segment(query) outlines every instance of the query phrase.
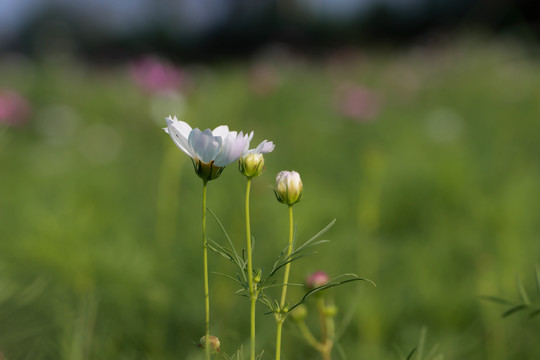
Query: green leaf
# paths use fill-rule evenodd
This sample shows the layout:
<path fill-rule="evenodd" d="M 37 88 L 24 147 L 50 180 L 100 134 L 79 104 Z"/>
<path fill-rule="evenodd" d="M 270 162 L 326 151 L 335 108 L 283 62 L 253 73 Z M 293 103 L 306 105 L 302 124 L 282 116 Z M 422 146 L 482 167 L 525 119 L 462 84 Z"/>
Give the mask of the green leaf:
<path fill-rule="evenodd" d="M 536 264 L 535 267 L 535 272 L 536 286 L 538 294 L 540 295 L 540 268 L 538 264 Z"/>
<path fill-rule="evenodd" d="M 533 311 L 529 314 L 529 318 L 532 318 L 540 314 L 540 309 L 538 309 Z"/>
<path fill-rule="evenodd" d="M 416 350 L 416 348 L 414 348 L 408 355 L 406 359 L 407 360 L 411 360 L 413 355 L 415 354 Z"/>
<path fill-rule="evenodd" d="M 479 298 L 483 300 L 485 300 L 493 302 L 504 305 L 513 305 L 514 303 L 505 299 L 499 298 L 500 297 L 488 296 L 480 296 Z"/>
<path fill-rule="evenodd" d="M 417 352 L 416 360 L 422 360 L 423 358 L 423 354 L 425 346 L 425 342 L 427 333 L 427 328 L 424 326 L 423 326 L 420 331 L 420 333 L 418 343 L 418 354 Z"/>
<path fill-rule="evenodd" d="M 365 281 L 371 284 L 376 287 L 376 284 L 371 280 L 363 278 L 359 278 L 357 275 L 350 273 L 352 274 L 344 274 L 337 277 L 333 279 L 329 282 L 321 286 L 315 288 L 307 292 L 301 299 L 298 303 L 291 307 L 289 311 L 293 309 L 303 303 L 307 301 L 310 297 L 319 292 L 327 289 L 345 284 L 350 282 L 357 281 Z M 354 276 L 354 278 L 344 280 L 334 283 L 332 281 L 345 276 Z"/>
<path fill-rule="evenodd" d="M 241 285 L 241 286 L 245 288 L 247 284 L 246 284 L 242 282 L 237 278 L 235 278 L 229 275 L 218 272 L 211 272 L 214 274 L 219 275 L 234 281 Z M 240 289 L 243 290 L 245 289 Z"/>
<path fill-rule="evenodd" d="M 243 258 L 240 257 L 232 241 L 224 227 L 220 220 L 218 218 L 213 211 L 208 208 L 207 209 L 212 216 L 218 224 L 225 236 L 236 258 L 237 263 L 244 263 Z"/>
<path fill-rule="evenodd" d="M 438 343 L 434 345 L 426 356 L 426 359 L 428 359 L 432 358 L 436 356 L 439 349 L 439 345 Z"/>
<path fill-rule="evenodd" d="M 530 301 L 525 289 L 517 274 L 516 275 L 516 285 L 518 289 L 520 297 L 524 303 L 524 304 L 529 305 L 530 303 Z"/>
<path fill-rule="evenodd" d="M 335 345 L 336 349 L 337 349 L 339 354 L 342 359 L 343 360 L 347 360 L 347 357 L 345 352 L 343 348 L 339 342 L 336 342 Z"/>
<path fill-rule="evenodd" d="M 522 304 L 512 307 L 506 311 L 501 315 L 503 318 L 511 315 L 516 312 L 520 311 L 527 308 L 528 306 L 524 304 Z"/>
<path fill-rule="evenodd" d="M 325 233 L 335 224 L 336 220 L 337 219 L 333 219 L 328 225 L 311 238 L 295 250 L 298 252 L 300 251 L 311 243 L 317 239 Z M 328 242 L 328 240 L 324 241 L 327 242 Z"/>

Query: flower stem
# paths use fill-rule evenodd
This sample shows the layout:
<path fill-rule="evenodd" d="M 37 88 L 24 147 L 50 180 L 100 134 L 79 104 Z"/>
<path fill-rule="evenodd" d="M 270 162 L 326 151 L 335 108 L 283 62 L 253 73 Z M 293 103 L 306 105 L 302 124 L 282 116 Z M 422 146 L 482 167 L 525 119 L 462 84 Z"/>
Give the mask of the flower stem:
<path fill-rule="evenodd" d="M 254 285 L 253 278 L 253 272 L 252 251 L 251 242 L 250 219 L 250 213 L 249 206 L 250 198 L 251 178 L 247 178 L 246 197 L 245 203 L 246 225 L 246 245 L 248 261 L 247 265 L 248 279 L 250 298 L 250 336 L 251 344 L 250 359 L 255 360 L 255 311 L 257 296 Z"/>
<path fill-rule="evenodd" d="M 304 321 L 302 321 L 297 323 L 297 325 L 305 339 L 312 347 L 321 352 L 323 351 L 323 347 L 324 345 L 319 342 L 311 332 Z"/>
<path fill-rule="evenodd" d="M 281 338 L 283 322 L 285 322 L 282 320 L 278 320 L 277 323 L 276 342 L 276 353 L 275 360 L 280 360 L 281 346 Z"/>
<path fill-rule="evenodd" d="M 203 189 L 202 212 L 202 226 L 203 248 L 204 279 L 205 315 L 205 356 L 207 360 L 210 360 L 210 317 L 209 294 L 208 269 L 208 250 L 207 252 L 208 244 L 206 230 L 206 210 L 207 184 L 208 180 L 203 180 Z"/>
<path fill-rule="evenodd" d="M 287 289 L 291 263 L 289 261 L 285 267 L 285 271 L 282 290 L 279 313 L 276 316 L 277 325 L 276 344 L 276 360 L 280 360 L 281 344 L 281 339 L 282 327 L 286 317 L 286 311 L 284 311 L 286 298 Z M 286 259 L 288 261 L 293 249 L 294 226 L 293 225 L 293 214 L 292 205 L 289 205 L 289 238 L 287 255 Z"/>
<path fill-rule="evenodd" d="M 293 214 L 292 205 L 289 205 L 289 239 L 287 257 L 287 261 L 293 250 L 293 239 L 294 233 L 293 218 Z M 285 305 L 286 297 L 291 262 L 289 261 L 285 267 L 285 272 L 284 276 L 282 293 L 281 297 L 280 306 L 282 309 Z"/>
<path fill-rule="evenodd" d="M 324 345 L 327 341 L 327 335 L 328 337 L 327 328 L 327 321 L 325 311 L 325 303 L 324 299 L 321 295 L 320 293 L 316 295 L 316 300 L 317 308 L 319 316 L 320 326 L 321 337 L 321 341 Z"/>

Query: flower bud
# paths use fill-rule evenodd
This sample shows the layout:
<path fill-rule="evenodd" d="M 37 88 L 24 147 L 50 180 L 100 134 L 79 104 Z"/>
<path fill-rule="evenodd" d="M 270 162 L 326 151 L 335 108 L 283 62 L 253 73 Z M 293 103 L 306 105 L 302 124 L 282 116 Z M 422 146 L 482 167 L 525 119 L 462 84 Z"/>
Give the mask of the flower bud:
<path fill-rule="evenodd" d="M 299 174 L 295 171 L 282 171 L 276 175 L 276 187 L 274 188 L 274 192 L 278 201 L 288 205 L 292 205 L 301 200 L 303 192 L 303 185 Z"/>
<path fill-rule="evenodd" d="M 325 315 L 329 317 L 333 317 L 337 315 L 338 310 L 337 306 L 333 305 L 329 305 L 325 307 Z"/>
<path fill-rule="evenodd" d="M 226 167 L 220 167 L 215 165 L 213 160 L 208 163 L 205 163 L 197 159 L 193 159 L 193 164 L 196 174 L 205 181 L 217 179 L 221 174 Z"/>
<path fill-rule="evenodd" d="M 316 271 L 308 276 L 306 280 L 306 288 L 309 290 L 319 287 L 327 283 L 328 283 L 329 279 L 328 275 L 323 271 L 318 270 L 320 271 Z"/>
<path fill-rule="evenodd" d="M 262 274 L 262 270 L 260 269 L 258 269 L 253 279 L 254 283 L 258 284 L 261 280 Z"/>
<path fill-rule="evenodd" d="M 247 177 L 250 178 L 258 176 L 263 172 L 264 168 L 264 159 L 263 154 L 259 153 L 249 153 L 239 159 L 239 169 L 242 174 Z"/>
<path fill-rule="evenodd" d="M 210 335 L 209 338 L 209 346 L 211 350 L 211 353 L 215 354 L 216 353 L 220 351 L 220 342 L 218 338 L 216 336 Z M 205 349 L 206 340 L 206 336 L 202 336 L 200 340 L 198 346 L 203 349 Z"/>
<path fill-rule="evenodd" d="M 307 308 L 305 305 L 301 304 L 296 307 L 292 310 L 290 312 L 291 319 L 296 322 L 300 322 L 304 321 L 307 316 L 307 312 L 308 312 Z"/>

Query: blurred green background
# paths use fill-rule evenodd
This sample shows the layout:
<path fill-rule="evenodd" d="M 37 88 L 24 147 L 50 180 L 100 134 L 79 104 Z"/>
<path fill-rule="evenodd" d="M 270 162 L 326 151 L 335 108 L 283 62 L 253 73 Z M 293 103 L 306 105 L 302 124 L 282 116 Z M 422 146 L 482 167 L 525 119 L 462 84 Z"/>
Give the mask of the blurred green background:
<path fill-rule="evenodd" d="M 269 48 L 253 58 L 212 64 L 192 63 L 183 66 L 175 91 L 150 91 L 134 82 L 133 67 L 126 63 L 96 64 L 82 62 L 64 54 L 35 60 L 17 54 L 0 58 L 1 86 L 25 96 L 17 124 L 5 123 L 0 130 L 0 350 L 7 359 L 198 359 L 201 353 L 195 344 L 204 333 L 201 234 L 201 180 L 193 173 L 192 164 L 163 131 L 166 115 L 174 114 L 194 127 L 213 128 L 224 123 L 236 130 L 255 131 L 254 145 L 265 139 L 274 141 L 277 149 L 266 157 L 266 172 L 254 181 L 252 192 L 252 232 L 256 239 L 255 264 L 267 270 L 287 242 L 288 220 L 286 207 L 276 201 L 271 188 L 277 171 L 294 169 L 302 175 L 305 197 L 295 208 L 299 241 L 305 241 L 336 217 L 337 223 L 324 237 L 332 241 L 315 254 L 293 263 L 291 280 L 300 284 L 311 271 L 324 270 L 333 276 L 350 271 L 377 282 L 377 288 L 357 282 L 329 291 L 339 308 L 338 323 L 348 323 L 339 342 L 349 359 L 399 359 L 415 347 L 422 326 L 428 328 L 427 346 L 449 359 L 538 359 L 540 355 L 537 339 L 538 321 L 521 314 L 501 319 L 502 306 L 478 299 L 482 294 L 518 299 L 514 278 L 519 274 L 527 289 L 534 290 L 534 266 L 538 262 L 540 223 L 540 68 L 537 54 L 519 40 L 464 34 L 404 47 L 339 48 L 317 57 L 308 57 L 280 47 Z M 248 343 L 248 299 L 233 295 L 237 285 L 221 276 L 210 276 L 212 329 L 222 342 L 222 359 Z M 220 219 L 239 248 L 244 244 L 243 206 L 245 181 L 233 163 L 218 180 L 209 183 L 208 206 Z M 303 343 L 291 321 L 284 329 L 284 359 L 315 359 L 319 357 Z M 258 346 L 267 360 L 273 358 L 275 322 L 258 306 Z M 210 270 L 234 275 L 232 264 L 211 253 Z M 209 237 L 224 244 L 225 240 L 218 226 L 209 218 Z M 157 66 L 173 66 L 154 58 Z M 299 299 L 300 289 L 290 293 Z"/>

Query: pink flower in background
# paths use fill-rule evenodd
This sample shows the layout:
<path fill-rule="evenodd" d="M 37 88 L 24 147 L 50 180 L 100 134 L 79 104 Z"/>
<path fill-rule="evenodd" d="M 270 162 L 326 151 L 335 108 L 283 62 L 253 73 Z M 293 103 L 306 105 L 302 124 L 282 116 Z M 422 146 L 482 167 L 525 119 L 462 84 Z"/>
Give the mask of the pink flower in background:
<path fill-rule="evenodd" d="M 379 114 L 382 102 L 379 94 L 368 88 L 356 85 L 345 84 L 340 86 L 339 86 L 336 92 L 336 107 L 340 115 L 361 122 L 367 122 L 372 120 Z"/>
<path fill-rule="evenodd" d="M 269 95 L 277 89 L 281 83 L 281 78 L 279 73 L 276 68 L 270 65 L 262 63 L 259 63 L 252 66 L 249 71 L 249 86 L 252 92 L 257 95 L 262 96 Z"/>
<path fill-rule="evenodd" d="M 12 91 L 6 90 L 0 90 L 0 124 L 11 126 L 19 126 L 25 124 L 29 119 L 31 112 L 31 105 L 24 97 Z"/>
<path fill-rule="evenodd" d="M 188 74 L 167 61 L 161 60 L 155 57 L 147 56 L 135 61 L 130 67 L 130 72 L 133 80 L 138 86 L 144 90 L 152 93 L 169 92 L 175 92 L 186 86 L 188 82 Z"/>
<path fill-rule="evenodd" d="M 327 273 L 323 271 L 319 270 L 318 270 L 309 275 L 306 280 L 306 288 L 309 290 L 322 286 L 329 282 L 329 277 Z"/>

